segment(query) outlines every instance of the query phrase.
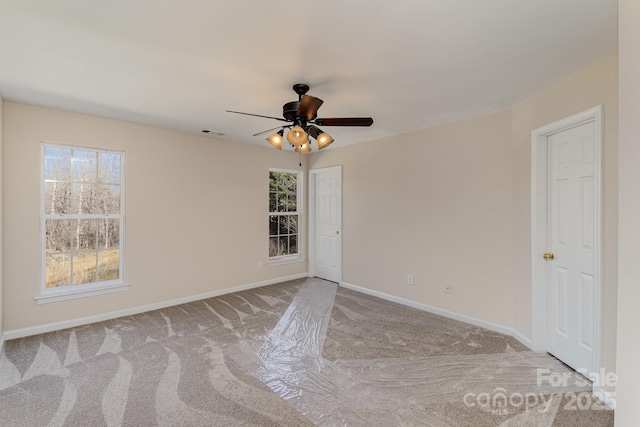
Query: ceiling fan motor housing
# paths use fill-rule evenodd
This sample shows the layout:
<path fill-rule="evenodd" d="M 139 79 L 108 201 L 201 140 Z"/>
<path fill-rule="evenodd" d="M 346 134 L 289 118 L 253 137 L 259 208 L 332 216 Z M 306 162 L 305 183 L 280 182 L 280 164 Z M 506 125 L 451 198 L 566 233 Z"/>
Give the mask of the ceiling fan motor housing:
<path fill-rule="evenodd" d="M 297 115 L 297 113 L 300 103 L 300 101 L 293 101 L 287 103 L 283 105 L 283 116 L 286 120 L 290 121 L 294 121 Z"/>

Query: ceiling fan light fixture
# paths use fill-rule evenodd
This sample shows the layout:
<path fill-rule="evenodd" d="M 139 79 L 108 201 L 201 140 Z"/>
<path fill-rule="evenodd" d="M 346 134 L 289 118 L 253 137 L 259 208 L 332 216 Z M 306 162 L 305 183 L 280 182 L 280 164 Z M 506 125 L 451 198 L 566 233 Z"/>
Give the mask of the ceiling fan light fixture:
<path fill-rule="evenodd" d="M 322 132 L 317 138 L 318 149 L 321 150 L 331 144 L 334 140 L 329 134 Z"/>
<path fill-rule="evenodd" d="M 226 110 L 227 112 L 249 116 L 271 119 L 286 123 L 276 127 L 253 134 L 253 136 L 264 135 L 279 129 L 279 131 L 269 136 L 266 140 L 279 150 L 282 150 L 284 132 L 287 131 L 287 141 L 294 148 L 296 152 L 305 153 L 311 152 L 311 139 L 315 139 L 320 151 L 335 141 L 335 139 L 317 126 L 334 126 L 367 127 L 373 125 L 373 119 L 369 117 L 353 117 L 323 118 L 317 116 L 318 109 L 323 104 L 323 100 L 307 94 L 309 88 L 309 84 L 299 83 L 292 86 L 294 91 L 298 95 L 297 100 L 285 103 L 282 108 L 282 118 L 231 110 Z"/>
<path fill-rule="evenodd" d="M 310 144 L 307 142 L 306 142 L 303 144 L 295 147 L 295 152 L 306 153 L 312 152 Z"/>
<path fill-rule="evenodd" d="M 284 130 L 282 128 L 281 130 L 269 136 L 269 137 L 265 139 L 276 148 L 280 151 L 282 149 L 283 139 Z"/>
<path fill-rule="evenodd" d="M 302 127 L 296 125 L 288 132 L 287 137 L 288 142 L 293 145 L 297 147 L 304 145 L 308 140 L 307 134 Z"/>

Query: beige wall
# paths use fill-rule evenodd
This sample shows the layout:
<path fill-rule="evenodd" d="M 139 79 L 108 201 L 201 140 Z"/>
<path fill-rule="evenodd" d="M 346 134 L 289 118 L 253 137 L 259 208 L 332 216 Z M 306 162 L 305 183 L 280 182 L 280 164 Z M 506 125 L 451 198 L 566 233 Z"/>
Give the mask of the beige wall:
<path fill-rule="evenodd" d="M 512 328 L 527 339 L 532 338 L 531 239 L 530 187 L 531 183 L 531 130 L 601 104 L 604 112 L 603 202 L 604 206 L 604 297 L 603 366 L 614 370 L 617 291 L 617 176 L 618 145 L 617 124 L 618 110 L 617 54 L 613 54 L 561 82 L 520 103 L 510 110 L 353 146 L 312 154 L 310 169 L 343 164 L 343 281 Z M 405 280 L 408 273 L 415 275 L 415 286 L 407 286 Z M 453 284 L 453 294 L 448 295 L 442 290 L 446 284 Z"/>
<path fill-rule="evenodd" d="M 513 328 L 528 338 L 532 337 L 531 240 L 531 131 L 538 128 L 598 105 L 603 104 L 603 167 L 602 171 L 603 187 L 602 199 L 604 207 L 603 217 L 604 283 L 602 350 L 602 365 L 611 370 L 615 368 L 617 286 L 618 153 L 618 54 L 613 54 L 594 64 L 586 69 L 518 104 L 513 109 L 513 239 L 512 246 L 513 268 L 513 307 L 515 314 Z"/>
<path fill-rule="evenodd" d="M 11 303 L 5 305 L 6 331 L 110 312 L 306 272 L 306 262 L 257 269 L 257 261 L 267 262 L 268 167 L 299 169 L 298 155 L 261 147 L 250 146 L 129 123 L 12 102 L 5 102 L 5 198 L 5 298 Z M 141 289 L 39 305 L 34 300 L 40 285 L 40 246 L 39 217 L 40 189 L 40 141 L 46 141 L 124 151 L 126 156 L 126 233 L 125 280 Z"/>
<path fill-rule="evenodd" d="M 513 324 L 510 248 L 512 240 L 511 221 L 511 112 L 505 111 L 379 140 L 313 154 L 309 169 L 343 164 L 343 282 L 364 287 L 506 326 Z M 412 287 L 406 284 L 406 274 L 413 274 L 415 283 Z M 444 292 L 445 285 L 453 285 L 452 295 Z"/>
<path fill-rule="evenodd" d="M 619 0 L 620 89 L 620 178 L 619 267 L 618 311 L 617 368 L 618 378 L 616 420 L 616 426 L 638 426 L 640 418 L 640 406 L 637 401 L 640 394 L 640 371 L 638 367 L 638 356 L 640 352 L 640 335 L 638 331 L 640 323 L 640 124 L 640 86 L 638 78 L 640 74 L 640 3 L 636 0 Z"/>

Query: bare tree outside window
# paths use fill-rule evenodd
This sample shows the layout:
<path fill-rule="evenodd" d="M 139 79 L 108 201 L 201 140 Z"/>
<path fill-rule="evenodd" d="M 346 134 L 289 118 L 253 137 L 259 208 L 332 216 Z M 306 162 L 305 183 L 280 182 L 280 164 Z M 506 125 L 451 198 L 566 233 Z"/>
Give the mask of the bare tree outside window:
<path fill-rule="evenodd" d="M 299 174 L 295 172 L 278 171 L 272 170 L 269 173 L 269 258 L 298 255 L 298 231 L 299 217 L 298 206 L 299 184 Z"/>
<path fill-rule="evenodd" d="M 45 271 L 45 288 L 50 288 L 107 281 L 121 278 L 121 269 L 122 181 L 122 154 L 95 150 L 45 145 L 43 167 L 44 189 L 43 211 Z"/>

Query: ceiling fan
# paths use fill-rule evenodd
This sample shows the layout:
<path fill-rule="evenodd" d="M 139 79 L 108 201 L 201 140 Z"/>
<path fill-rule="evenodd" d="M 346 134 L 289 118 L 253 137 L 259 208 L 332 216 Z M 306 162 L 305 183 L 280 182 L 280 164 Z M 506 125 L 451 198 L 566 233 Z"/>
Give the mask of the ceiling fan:
<path fill-rule="evenodd" d="M 280 130 L 269 136 L 266 140 L 281 151 L 285 129 L 289 129 L 286 137 L 288 142 L 294 147 L 296 152 L 311 152 L 310 144 L 311 138 L 317 139 L 319 151 L 335 141 L 332 137 L 319 128 L 319 126 L 361 126 L 365 127 L 373 125 L 373 119 L 369 117 L 337 118 L 317 118 L 318 108 L 323 104 L 323 100 L 306 94 L 310 87 L 306 84 L 299 83 L 293 85 L 293 89 L 298 95 L 298 101 L 291 101 L 283 105 L 283 118 L 226 110 L 227 112 L 272 119 L 288 123 L 287 124 L 254 134 L 256 136 L 281 128 Z"/>

